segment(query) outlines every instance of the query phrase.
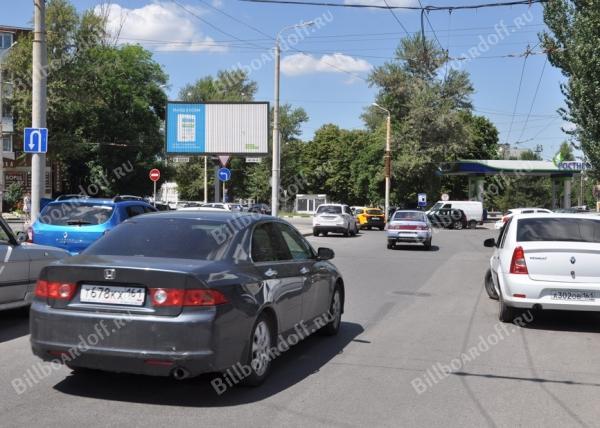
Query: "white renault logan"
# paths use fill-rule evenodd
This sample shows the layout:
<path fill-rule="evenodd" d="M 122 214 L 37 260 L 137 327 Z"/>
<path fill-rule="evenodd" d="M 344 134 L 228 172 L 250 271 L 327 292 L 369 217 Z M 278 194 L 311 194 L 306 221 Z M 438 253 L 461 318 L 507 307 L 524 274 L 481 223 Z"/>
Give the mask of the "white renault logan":
<path fill-rule="evenodd" d="M 494 253 L 490 260 L 490 270 L 486 279 L 486 289 L 490 297 L 499 299 L 499 319 L 504 322 L 512 322 L 516 316 L 519 309 L 549 309 L 595 311 L 600 311 L 600 217 L 574 214 L 520 214 L 510 218 L 501 230 L 497 239 L 490 238 L 483 243 L 487 247 L 495 247 Z"/>

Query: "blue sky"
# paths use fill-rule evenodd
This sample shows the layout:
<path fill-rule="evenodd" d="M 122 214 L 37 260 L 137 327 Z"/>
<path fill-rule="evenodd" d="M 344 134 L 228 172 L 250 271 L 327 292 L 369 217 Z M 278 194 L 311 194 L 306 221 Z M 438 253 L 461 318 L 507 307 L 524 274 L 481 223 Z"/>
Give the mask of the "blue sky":
<path fill-rule="evenodd" d="M 254 66 L 250 77 L 260 85 L 256 99 L 272 101 L 273 97 L 273 63 L 264 58 L 273 42 L 258 31 L 274 36 L 282 27 L 321 17 L 324 26 L 315 28 L 282 57 L 281 99 L 307 111 L 311 121 L 303 127 L 303 137 L 308 140 L 323 123 L 334 123 L 346 128 L 362 128 L 361 113 L 373 100 L 376 90 L 365 83 L 370 68 L 391 59 L 399 40 L 406 33 L 388 10 L 334 8 L 248 3 L 237 0 L 117 0 L 110 7 L 112 25 L 121 27 L 120 35 L 124 41 L 140 43 L 151 49 L 170 77 L 169 96 L 175 100 L 181 86 L 198 78 L 240 65 Z M 455 58 L 475 58 L 468 61 L 457 61 L 471 76 L 476 92 L 473 99 L 476 112 L 490 118 L 500 130 L 500 142 L 519 143 L 519 147 L 534 148 L 539 144 L 543 146 L 543 158 L 550 159 L 566 136 L 560 129 L 564 124 L 555 111 L 565 104 L 559 86 L 564 77 L 548 63 L 544 70 L 545 55 L 530 55 L 525 62 L 524 57 L 501 57 L 523 54 L 529 44 L 534 52 L 540 52 L 537 34 L 544 29 L 541 5 L 515 7 L 430 13 L 429 18 L 440 43 Z M 0 0 L 0 25 L 30 26 L 33 1 Z M 397 17 L 410 33 L 420 30 L 420 17 L 417 11 L 396 11 Z M 422 0 L 424 5 L 458 5 L 481 3 L 477 0 Z M 104 3 L 97 0 L 75 0 L 74 4 L 80 11 Z M 336 2 L 384 4 L 382 0 L 331 0 Z M 388 0 L 389 4 L 414 5 L 418 0 Z M 524 63 L 525 67 L 518 101 L 517 94 Z M 253 29 L 232 19 L 225 14 L 249 24 Z"/>

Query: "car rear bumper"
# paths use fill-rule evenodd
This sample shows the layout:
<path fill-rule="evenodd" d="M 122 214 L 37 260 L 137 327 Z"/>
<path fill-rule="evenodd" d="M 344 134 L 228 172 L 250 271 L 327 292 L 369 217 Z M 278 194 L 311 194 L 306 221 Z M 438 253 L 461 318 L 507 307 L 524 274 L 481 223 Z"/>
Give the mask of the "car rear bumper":
<path fill-rule="evenodd" d="M 219 326 L 215 319 L 215 310 L 208 309 L 182 313 L 175 317 L 118 314 L 54 309 L 41 302 L 34 301 L 31 308 L 30 319 L 32 353 L 46 361 L 57 361 L 70 366 L 117 372 L 164 376 L 170 375 L 175 368 L 184 368 L 191 376 L 225 369 L 241 359 L 246 342 L 240 337 L 229 336 L 227 326 Z"/>
<path fill-rule="evenodd" d="M 588 283 L 573 283 L 541 281 L 533 281 L 526 275 L 516 275 L 510 274 L 504 276 L 504 286 L 502 290 L 503 299 L 508 306 L 520 308 L 531 308 L 535 307 L 540 309 L 557 310 L 584 311 L 600 311 L 600 284 Z M 558 300 L 553 297 L 554 291 L 581 291 L 594 293 L 595 300 Z M 517 297 L 514 295 L 520 295 L 526 297 Z"/>
<path fill-rule="evenodd" d="M 431 239 L 432 237 L 431 232 L 416 232 L 404 233 L 396 231 L 391 231 L 387 230 L 387 238 L 388 242 L 423 242 Z"/>
<path fill-rule="evenodd" d="M 346 226 L 344 225 L 315 225 L 314 227 L 313 225 L 313 230 L 318 233 L 326 232 L 337 233 L 344 233 L 348 230 Z"/>

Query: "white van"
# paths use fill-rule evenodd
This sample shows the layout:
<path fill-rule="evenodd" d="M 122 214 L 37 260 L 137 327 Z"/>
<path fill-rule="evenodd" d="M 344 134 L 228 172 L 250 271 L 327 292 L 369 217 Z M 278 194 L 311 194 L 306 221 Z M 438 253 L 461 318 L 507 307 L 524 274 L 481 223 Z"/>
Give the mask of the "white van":
<path fill-rule="evenodd" d="M 465 213 L 469 227 L 471 228 L 475 228 L 477 224 L 483 224 L 483 204 L 479 201 L 437 201 L 427 213 L 436 211 L 440 209 L 449 208 L 460 209 Z"/>

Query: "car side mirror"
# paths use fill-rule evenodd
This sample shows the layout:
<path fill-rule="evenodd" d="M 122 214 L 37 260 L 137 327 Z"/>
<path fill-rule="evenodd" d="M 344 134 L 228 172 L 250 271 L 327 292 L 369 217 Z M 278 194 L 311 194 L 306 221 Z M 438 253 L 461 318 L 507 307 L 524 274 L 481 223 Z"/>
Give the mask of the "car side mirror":
<path fill-rule="evenodd" d="M 494 238 L 488 238 L 490 239 L 486 239 L 483 244 L 484 244 L 484 247 L 496 247 L 496 242 Z"/>
<path fill-rule="evenodd" d="M 333 250 L 329 248 L 319 247 L 317 253 L 317 259 L 320 260 L 329 260 L 333 259 L 335 255 Z"/>

